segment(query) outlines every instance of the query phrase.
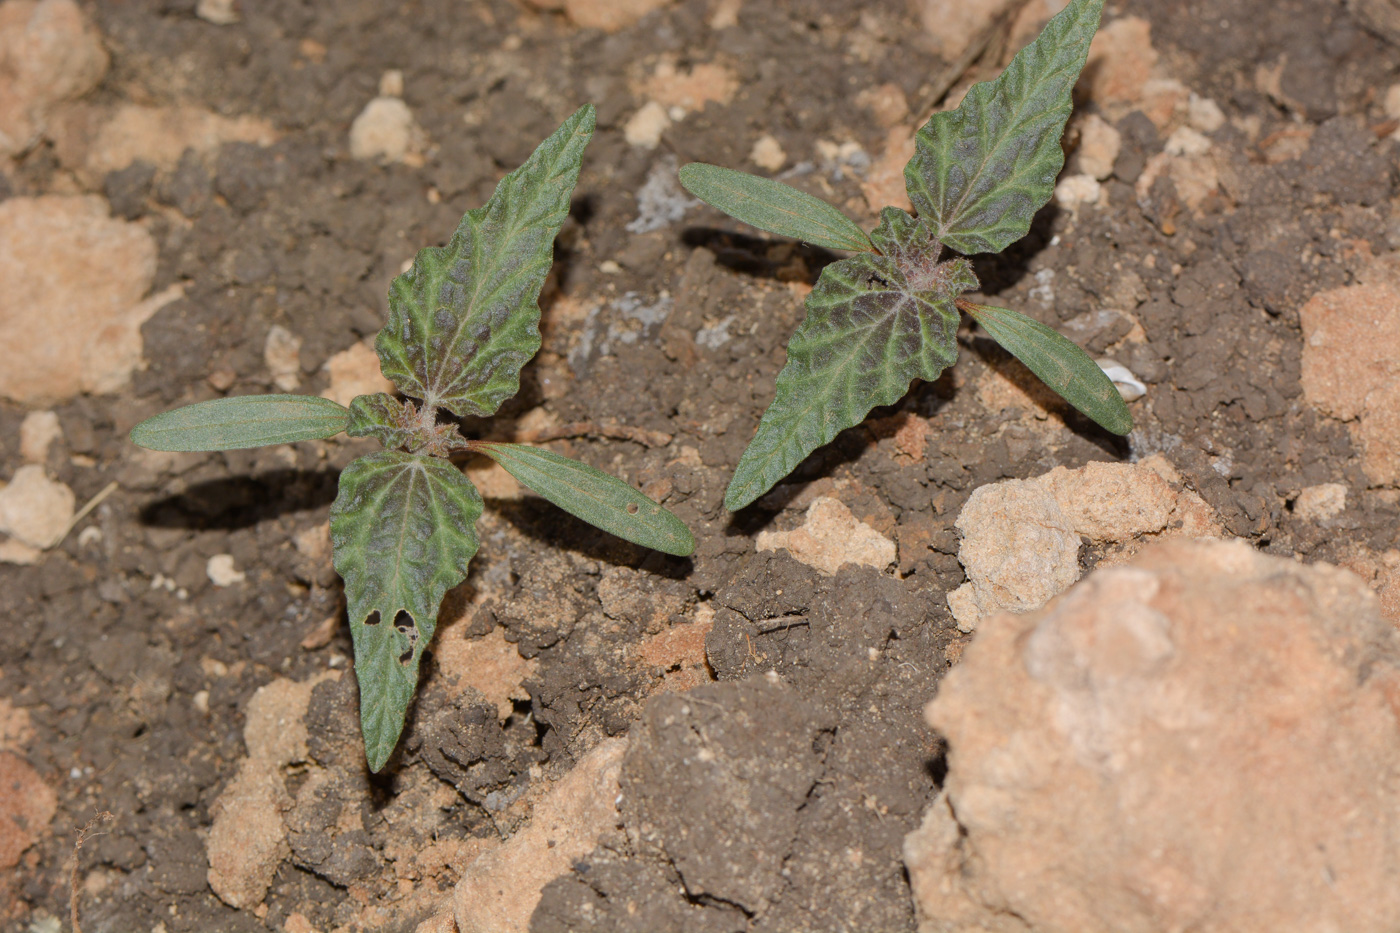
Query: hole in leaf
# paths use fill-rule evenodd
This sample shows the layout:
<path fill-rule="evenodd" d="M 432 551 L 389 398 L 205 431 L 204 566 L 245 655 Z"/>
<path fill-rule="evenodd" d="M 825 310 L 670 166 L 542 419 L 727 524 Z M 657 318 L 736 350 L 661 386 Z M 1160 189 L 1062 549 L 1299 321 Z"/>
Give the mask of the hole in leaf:
<path fill-rule="evenodd" d="M 368 626 L 378 625 L 381 620 L 379 611 L 375 610 L 368 615 L 362 624 Z"/>
<path fill-rule="evenodd" d="M 404 610 L 400 610 L 396 615 L 394 621 L 394 628 L 401 634 L 407 635 L 412 631 L 416 636 L 416 627 L 413 618 L 410 613 Z"/>
<path fill-rule="evenodd" d="M 639 511 L 639 507 L 637 503 L 628 503 L 626 507 L 626 511 L 630 514 L 635 514 Z"/>
<path fill-rule="evenodd" d="M 407 666 L 411 660 L 413 655 L 413 648 L 411 647 L 401 654 L 398 659 L 401 665 Z"/>

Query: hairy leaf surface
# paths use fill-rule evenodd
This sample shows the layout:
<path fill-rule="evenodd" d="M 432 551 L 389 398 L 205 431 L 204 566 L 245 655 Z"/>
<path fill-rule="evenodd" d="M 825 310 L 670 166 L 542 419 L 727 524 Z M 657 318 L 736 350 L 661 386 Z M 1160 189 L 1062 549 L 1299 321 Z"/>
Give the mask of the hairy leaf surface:
<path fill-rule="evenodd" d="M 1027 366 L 1033 373 L 1085 415 L 1115 434 L 1126 435 L 1133 430 L 1133 419 L 1122 396 L 1104 371 L 1077 345 L 1053 329 L 1020 313 L 1003 308 L 981 305 L 968 307 L 968 313 L 1004 348 Z"/>
<path fill-rule="evenodd" d="M 385 447 L 390 449 L 408 446 L 412 438 L 411 420 L 405 405 L 386 393 L 356 396 L 351 402 L 349 422 L 345 432 L 352 437 L 375 437 Z"/>
<path fill-rule="evenodd" d="M 184 452 L 228 450 L 289 443 L 331 437 L 346 429 L 350 412 L 336 402 L 314 395 L 271 395 L 232 397 L 201 402 L 158 414 L 136 425 L 128 435 L 136 445 L 155 450 Z"/>
<path fill-rule="evenodd" d="M 725 506 L 732 511 L 744 507 L 773 486 L 817 448 L 831 441 L 841 430 L 859 423 L 877 405 L 891 404 L 907 393 L 913 378 L 934 379 L 957 357 L 955 338 L 959 318 L 953 298 L 978 283 L 965 259 L 939 264 L 939 248 L 925 224 L 896 209 L 887 207 L 872 238 L 883 254 L 860 254 L 827 266 L 806 301 L 807 317 L 790 340 L 786 365 L 777 378 L 775 399 L 763 416 L 756 435 L 743 454 L 726 493 Z"/>
<path fill-rule="evenodd" d="M 589 104 L 575 113 L 518 168 L 501 180 L 488 204 L 467 213 L 446 247 L 420 250 L 412 267 L 391 283 L 389 318 L 375 343 L 383 372 L 404 394 L 461 415 L 490 415 L 519 389 L 519 370 L 540 348 L 538 296 L 553 259 L 553 239 L 567 216 L 583 153 L 595 126 L 594 108 Z"/>
<path fill-rule="evenodd" d="M 998 252 L 1027 234 L 1034 214 L 1049 200 L 1064 159 L 1060 141 L 1072 107 L 1071 93 L 1100 20 L 1103 0 L 1072 0 L 995 80 L 974 85 L 957 109 L 936 114 L 915 135 L 915 154 L 903 172 L 911 202 L 942 242 L 965 254 Z"/>
<path fill-rule="evenodd" d="M 673 514 L 618 478 L 587 465 L 544 449 L 513 444 L 478 442 L 473 447 L 493 459 L 524 485 L 571 514 L 601 529 L 631 542 L 677 556 L 687 556 L 695 550 L 695 539 L 685 524 Z"/>
<path fill-rule="evenodd" d="M 462 581 L 479 544 L 474 525 L 483 508 L 476 488 L 448 461 L 396 451 L 382 451 L 353 461 L 340 475 L 339 492 L 330 512 L 335 570 L 344 578 L 360 691 L 362 730 L 371 771 L 383 767 L 398 740 L 416 686 L 420 657 L 435 628 L 437 611 L 445 592 Z"/>
<path fill-rule="evenodd" d="M 839 210 L 826 202 L 778 181 L 705 163 L 690 163 L 679 170 L 680 181 L 687 190 L 710 205 L 751 226 L 822 247 L 855 251 L 869 251 L 872 244 L 864 231 Z"/>

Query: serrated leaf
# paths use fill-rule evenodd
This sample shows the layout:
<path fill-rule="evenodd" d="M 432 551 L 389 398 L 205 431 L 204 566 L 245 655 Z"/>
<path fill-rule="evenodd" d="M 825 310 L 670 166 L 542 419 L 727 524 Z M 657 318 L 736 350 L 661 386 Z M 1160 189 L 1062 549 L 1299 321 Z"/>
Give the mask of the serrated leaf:
<path fill-rule="evenodd" d="M 488 204 L 467 213 L 446 247 L 420 250 L 411 269 L 392 280 L 388 321 L 375 342 L 383 373 L 405 394 L 434 407 L 443 406 L 460 416 L 493 414 L 504 400 L 519 392 L 519 371 L 540 348 L 538 295 L 553 262 L 553 239 L 567 216 L 583 153 L 596 124 L 592 105 L 579 109 L 518 168 L 501 180 Z"/>
<path fill-rule="evenodd" d="M 350 412 L 336 402 L 315 396 L 277 394 L 273 395 L 232 397 L 201 402 L 158 414 L 136 425 L 128 435 L 135 445 L 154 450 L 184 452 L 228 450 L 291 443 L 334 436 L 346 428 Z"/>
<path fill-rule="evenodd" d="M 705 163 L 690 163 L 679 170 L 681 184 L 691 193 L 712 206 L 749 225 L 777 234 L 827 248 L 855 251 L 870 251 L 871 243 L 864 231 L 835 207 L 813 196 L 778 181 Z"/>
<path fill-rule="evenodd" d="M 412 428 L 407 410 L 402 402 L 383 392 L 369 395 L 356 396 L 351 402 L 346 433 L 353 437 L 375 437 L 387 448 L 398 448 L 408 446 L 412 438 Z"/>
<path fill-rule="evenodd" d="M 1050 199 L 1064 159 L 1060 141 L 1072 107 L 1071 94 L 1100 21 L 1103 0 L 1072 0 L 995 80 L 974 85 L 956 110 L 935 114 L 915 135 L 915 154 L 903 171 L 910 200 L 941 241 L 964 254 L 997 252 L 1026 235 L 1036 212 Z"/>
<path fill-rule="evenodd" d="M 957 294 L 978 284 L 966 259 L 939 264 L 939 248 L 925 225 L 902 211 L 887 207 L 872 238 L 885 255 L 860 254 L 827 266 L 806 301 L 807 317 L 790 339 L 787 363 L 777 378 L 776 397 L 763 416 L 756 435 L 743 454 L 726 493 L 725 507 L 735 512 L 767 491 L 817 448 L 831 441 L 839 432 L 862 421 L 874 406 L 894 403 L 907 392 L 914 378 L 932 380 L 957 359 L 955 337 L 959 318 L 953 301 Z"/>
<path fill-rule="evenodd" d="M 521 483 L 564 510 L 601 529 L 631 542 L 677 556 L 687 556 L 695 550 L 695 539 L 685 524 L 673 514 L 618 478 L 587 465 L 544 449 L 506 443 L 476 442 L 472 446 L 498 463 Z"/>
<path fill-rule="evenodd" d="M 1114 434 L 1127 435 L 1134 429 L 1132 417 L 1120 393 L 1106 374 L 1081 348 L 1053 329 L 1020 313 L 999 307 L 974 305 L 965 306 L 969 314 L 1004 348 L 1028 367 L 1033 373 L 1085 415 Z"/>
<path fill-rule="evenodd" d="M 397 742 L 416 686 L 420 657 L 435 629 L 437 610 L 446 591 L 466 578 L 468 565 L 479 544 L 474 525 L 482 510 L 481 495 L 464 475 L 445 460 L 395 451 L 383 451 L 353 461 L 341 472 L 338 495 L 332 506 L 330 526 L 335 568 L 344 580 L 360 690 L 361 720 L 367 758 L 372 771 L 381 769 Z"/>

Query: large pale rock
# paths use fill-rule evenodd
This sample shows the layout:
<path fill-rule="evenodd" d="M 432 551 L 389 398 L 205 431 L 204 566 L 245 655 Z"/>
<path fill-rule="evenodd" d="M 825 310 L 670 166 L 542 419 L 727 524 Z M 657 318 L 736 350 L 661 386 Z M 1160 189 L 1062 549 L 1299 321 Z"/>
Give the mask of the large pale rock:
<path fill-rule="evenodd" d="M 122 170 L 140 159 L 164 171 L 174 170 L 185 150 L 190 149 L 201 155 L 213 154 L 224 143 L 243 142 L 266 146 L 276 141 L 278 135 L 272 124 L 261 118 L 246 115 L 230 117 L 194 105 L 152 106 L 124 103 L 110 112 L 80 114 L 56 131 L 56 144 L 65 163 L 83 170 L 93 179 L 101 179 L 109 172 Z"/>
<path fill-rule="evenodd" d="M 48 478 L 42 465 L 28 464 L 17 469 L 9 484 L 0 489 L 0 532 L 8 535 L 29 547 L 40 549 L 51 547 L 67 528 L 75 513 L 75 497 L 72 491 L 62 483 Z"/>
<path fill-rule="evenodd" d="M 247 704 L 244 737 L 249 756 L 241 762 L 237 774 L 210 807 L 213 823 L 205 843 L 209 861 L 208 881 L 216 896 L 234 908 L 251 909 L 261 903 L 281 862 L 291 853 L 283 813 L 293 805 L 283 780 L 282 769 L 291 763 L 306 760 L 308 735 L 304 720 L 313 688 L 323 680 L 338 678 L 340 672 L 328 671 L 298 683 L 281 677 L 259 688 Z"/>
<path fill-rule="evenodd" d="M 323 366 L 331 384 L 322 396 L 348 407 L 355 396 L 383 393 L 393 394 L 396 390 L 392 382 L 383 376 L 372 338 L 368 338 L 330 357 Z"/>
<path fill-rule="evenodd" d="M 1305 398 L 1323 413 L 1349 423 L 1351 434 L 1362 450 L 1362 465 L 1369 479 L 1379 486 L 1400 484 L 1400 312 L 1400 260 L 1392 259 L 1372 263 L 1358 275 L 1359 284 L 1321 292 L 1300 309 L 1303 333 L 1302 384 Z"/>
<path fill-rule="evenodd" d="M 69 398 L 82 392 L 113 392 L 125 385 L 142 356 L 141 325 L 162 306 L 181 295 L 178 285 L 143 301 L 154 277 L 157 247 L 144 227 L 109 217 L 106 201 L 99 197 L 48 195 L 36 198 L 18 197 L 0 201 L 0 295 L 0 342 L 12 364 L 0 367 L 0 394 L 25 404 L 39 404 Z"/>
<path fill-rule="evenodd" d="M 22 421 L 20 429 L 20 450 L 22 459 L 29 463 L 42 463 L 46 461 L 50 448 L 55 441 L 62 439 L 63 433 L 56 412 L 47 410 L 29 412 Z"/>
<path fill-rule="evenodd" d="M 856 519 L 847 506 L 835 498 L 819 497 L 809 506 L 804 524 L 791 531 L 762 531 L 758 536 L 755 547 L 760 551 L 787 549 L 796 560 L 832 575 L 845 563 L 854 563 L 882 570 L 897 559 L 895 543 L 867 524 Z"/>
<path fill-rule="evenodd" d="M 1400 910 L 1400 636 L 1381 616 L 1376 598 L 1348 571 L 1261 555 L 1242 542 L 1177 541 L 1154 545 L 1127 565 L 1103 568 L 1035 614 L 995 614 L 987 622 L 927 709 L 928 721 L 949 740 L 948 777 L 919 829 L 906 838 L 905 857 L 923 931 L 1235 931 L 1390 931 Z"/>
<path fill-rule="evenodd" d="M 1162 536 L 1204 537 L 1222 533 L 1212 509 L 1197 495 L 1180 487 L 1180 478 L 1164 459 L 1156 455 L 1136 464 L 1092 463 L 1073 471 L 1060 467 L 1032 480 L 1009 480 L 981 487 L 968 498 L 955 523 L 962 537 L 958 555 L 969 581 L 947 595 L 950 608 L 962 631 L 972 631 L 984 615 L 999 610 L 1022 612 L 1039 607 L 1080 578 L 1078 552 L 1083 536 L 1104 547 L 1106 562 L 1120 561 L 1136 551 L 1144 539 Z"/>
<path fill-rule="evenodd" d="M 0 158 L 25 152 L 40 136 L 53 109 L 64 102 L 74 100 L 96 87 L 106 72 L 110 61 L 98 35 L 74 0 L 11 0 L 0 4 Z"/>
<path fill-rule="evenodd" d="M 461 933 L 525 933 L 545 885 L 566 872 L 593 849 L 601 833 L 620 824 L 618 805 L 622 761 L 628 740 L 616 737 L 599 743 L 535 805 L 530 824 L 503 845 L 478 857 L 467 869 L 456 886 L 453 903 L 456 922 Z"/>

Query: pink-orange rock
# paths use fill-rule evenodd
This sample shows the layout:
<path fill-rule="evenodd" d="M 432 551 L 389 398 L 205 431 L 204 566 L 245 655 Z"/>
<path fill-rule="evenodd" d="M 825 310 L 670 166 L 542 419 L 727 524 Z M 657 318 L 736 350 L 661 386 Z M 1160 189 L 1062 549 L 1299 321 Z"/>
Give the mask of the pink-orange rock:
<path fill-rule="evenodd" d="M 1152 44 L 1150 23 L 1141 17 L 1127 16 L 1107 23 L 1101 27 L 1093 40 L 1079 86 L 1090 99 L 1102 106 L 1117 104 L 1134 104 L 1142 101 L 1145 85 L 1152 76 L 1159 56 Z"/>
<path fill-rule="evenodd" d="M 819 497 L 810 505 L 803 525 L 791 531 L 762 531 L 755 542 L 758 551 L 785 549 L 797 560 L 828 574 L 834 574 L 845 563 L 859 564 L 882 570 L 897 559 L 897 550 L 894 542 L 869 525 L 856 519 L 846 505 L 833 497 Z"/>
<path fill-rule="evenodd" d="M 330 385 L 322 395 L 347 407 L 356 396 L 379 393 L 394 393 L 397 388 L 381 373 L 379 360 L 371 339 L 366 339 L 330 357 L 323 365 L 323 370 L 329 375 Z"/>
<path fill-rule="evenodd" d="M 929 722 L 949 740 L 949 769 L 943 790 L 905 846 L 906 860 L 923 931 L 1089 931 L 1391 931 L 1400 908 L 1400 636 L 1382 616 L 1375 596 L 1350 572 L 1260 554 L 1242 542 L 1169 541 L 1147 548 L 1128 564 L 1100 569 L 1039 612 L 990 616 L 927 710 Z"/>
<path fill-rule="evenodd" d="M 65 102 L 74 100 L 96 87 L 108 69 L 109 59 L 98 34 L 73 0 L 11 0 L 0 5 L 0 158 L 25 152 L 39 137 L 53 108 Z"/>
<path fill-rule="evenodd" d="M 1361 272 L 1357 285 L 1321 292 L 1304 305 L 1300 312 L 1304 341 L 1302 361 L 1302 386 L 1306 400 L 1324 413 L 1349 423 L 1352 435 L 1362 450 L 1364 471 L 1374 485 L 1400 484 L 1400 262 L 1393 260 L 1375 262 Z"/>
<path fill-rule="evenodd" d="M 608 739 L 598 744 L 536 804 L 530 824 L 500 847 L 484 853 L 470 865 L 454 889 L 454 913 L 460 933 L 525 933 L 545 885 L 571 868 L 574 862 L 592 851 L 600 834 L 621 822 L 617 807 L 622 759 L 627 747 L 627 739 Z"/>
<path fill-rule="evenodd" d="M 65 399 L 82 392 L 113 392 L 124 386 L 142 355 L 141 325 L 162 306 L 182 294 L 177 285 L 143 301 L 154 277 L 157 249 L 151 235 L 139 225 L 110 217 L 105 200 L 99 197 L 47 195 L 35 198 L 14 197 L 0 203 L 0 336 L 8 358 L 24 364 L 0 366 L 0 394 L 29 405 Z"/>
<path fill-rule="evenodd" d="M 9 752 L 0 752 L 0 870 L 8 870 L 17 866 L 23 853 L 40 839 L 56 813 L 57 795 L 22 757 Z"/>

